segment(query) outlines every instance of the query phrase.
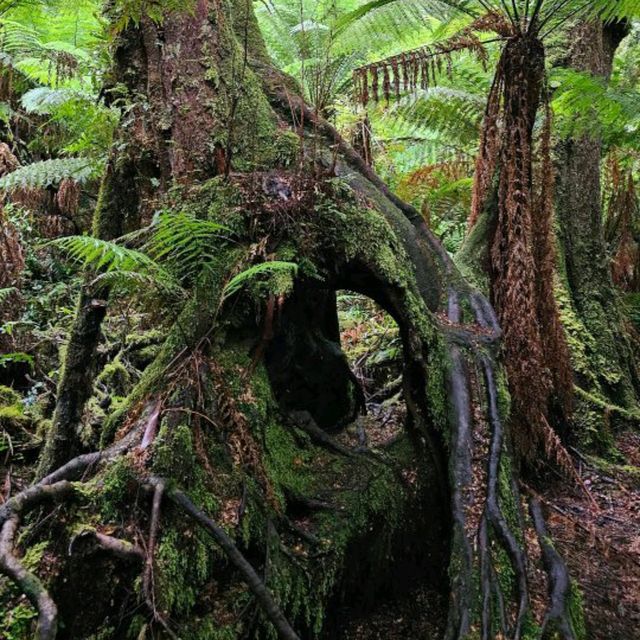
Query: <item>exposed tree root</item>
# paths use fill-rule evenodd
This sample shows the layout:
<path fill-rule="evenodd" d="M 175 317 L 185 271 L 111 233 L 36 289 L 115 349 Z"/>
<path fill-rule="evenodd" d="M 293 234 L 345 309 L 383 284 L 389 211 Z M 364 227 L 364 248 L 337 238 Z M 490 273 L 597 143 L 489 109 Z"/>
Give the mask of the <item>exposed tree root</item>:
<path fill-rule="evenodd" d="M 167 634 L 173 638 L 178 638 L 170 628 L 163 615 L 158 610 L 156 605 L 154 575 L 154 568 L 155 552 L 159 527 L 160 511 L 161 504 L 165 489 L 164 483 L 161 481 L 154 485 L 153 494 L 149 536 L 145 558 L 145 566 L 142 581 L 143 590 L 145 601 L 153 617 L 153 620 L 162 626 Z M 146 429 L 142 447 L 147 437 L 148 428 Z"/>
<path fill-rule="evenodd" d="M 353 457 L 357 455 L 356 451 L 339 443 L 316 424 L 309 412 L 303 411 L 290 412 L 288 417 L 293 425 L 308 434 L 314 443 L 331 451 L 347 457 Z"/>
<path fill-rule="evenodd" d="M 25 594 L 38 612 L 38 639 L 43 640 L 53 640 L 57 633 L 57 607 L 40 580 L 33 574 L 27 571 L 15 555 L 14 546 L 22 515 L 45 502 L 66 498 L 73 494 L 78 486 L 69 480 L 77 477 L 91 468 L 97 469 L 99 464 L 113 459 L 127 452 L 137 441 L 141 432 L 141 425 L 137 425 L 132 431 L 115 444 L 102 451 L 81 455 L 71 460 L 33 485 L 8 499 L 0 507 L 0 571 L 9 577 Z M 138 554 L 138 549 L 133 545 L 96 532 L 93 537 L 98 545 L 117 555 L 130 557 Z"/>
<path fill-rule="evenodd" d="M 577 640 L 568 610 L 568 603 L 571 593 L 571 583 L 566 564 L 551 543 L 544 519 L 540 502 L 537 498 L 532 497 L 529 502 L 530 512 L 537 534 L 542 553 L 542 558 L 545 569 L 548 576 L 550 605 L 546 611 L 542 627 L 542 636 L 546 638 L 545 633 L 555 632 L 561 634 L 562 640 Z"/>
<path fill-rule="evenodd" d="M 128 541 L 119 539 L 99 532 L 92 529 L 88 529 L 74 536 L 71 540 L 69 546 L 69 556 L 73 555 L 79 552 L 83 553 L 87 553 L 86 544 L 91 550 L 100 549 L 110 553 L 114 556 L 125 561 L 143 562 L 145 558 L 145 554 L 142 548 Z"/>
<path fill-rule="evenodd" d="M 14 513 L 4 521 L 0 534 L 0 570 L 10 578 L 27 597 L 38 613 L 37 637 L 41 640 L 52 640 L 56 637 L 57 629 L 57 608 L 53 600 L 41 582 L 33 573 L 29 572 L 19 560 L 14 552 L 15 540 L 20 522 L 19 514 Z"/>
<path fill-rule="evenodd" d="M 490 427 L 490 446 L 487 473 L 487 494 L 477 536 L 480 572 L 481 612 L 481 631 L 483 640 L 490 640 L 494 632 L 492 618 L 492 602 L 496 603 L 500 627 L 505 637 L 517 640 L 521 637 L 523 623 L 529 607 L 525 553 L 510 528 L 501 510 L 499 498 L 499 484 L 500 462 L 504 447 L 504 433 L 497 401 L 497 388 L 490 357 L 478 350 L 478 340 L 468 340 L 458 332 L 453 335 L 447 332 L 450 362 L 450 396 L 453 409 L 451 471 L 454 480 L 452 484 L 452 507 L 454 526 L 454 545 L 458 545 L 458 554 L 462 563 L 452 586 L 452 592 L 457 595 L 447 631 L 447 638 L 463 639 L 470 630 L 471 622 L 468 616 L 470 611 L 473 585 L 473 553 L 467 524 L 468 495 L 472 479 L 472 433 L 474 428 L 470 411 L 471 401 L 468 367 L 472 366 L 482 370 L 487 394 L 487 422 Z M 449 322 L 458 326 L 461 322 L 461 295 L 468 297 L 477 325 L 487 332 L 482 343 L 491 346 L 495 345 L 501 334 L 495 315 L 485 298 L 477 293 L 460 292 L 450 286 L 447 310 Z M 508 617 L 500 585 L 496 577 L 491 556 L 491 534 L 495 535 L 508 556 L 515 576 L 518 595 L 517 606 L 513 628 L 509 630 Z"/>
<path fill-rule="evenodd" d="M 517 613 L 512 637 L 516 640 L 521 636 L 523 620 L 528 608 L 528 594 L 525 555 L 509 526 L 500 508 L 498 497 L 498 487 L 499 469 L 503 446 L 504 434 L 497 404 L 496 387 L 492 366 L 488 359 L 484 356 L 481 361 L 484 372 L 488 398 L 488 407 L 491 430 L 491 441 L 488 474 L 487 498 L 485 516 L 508 554 L 515 573 L 519 595 Z"/>
<path fill-rule="evenodd" d="M 239 550 L 233 541 L 223 529 L 200 509 L 192 503 L 188 496 L 178 489 L 170 488 L 166 490 L 166 496 L 207 531 L 221 548 L 231 562 L 240 572 L 249 588 L 252 592 L 277 631 L 279 636 L 283 640 L 301 640 L 292 628 L 268 589 L 253 567 Z M 160 485 L 165 486 L 165 480 L 158 478 L 150 478 L 147 482 L 154 488 Z"/>

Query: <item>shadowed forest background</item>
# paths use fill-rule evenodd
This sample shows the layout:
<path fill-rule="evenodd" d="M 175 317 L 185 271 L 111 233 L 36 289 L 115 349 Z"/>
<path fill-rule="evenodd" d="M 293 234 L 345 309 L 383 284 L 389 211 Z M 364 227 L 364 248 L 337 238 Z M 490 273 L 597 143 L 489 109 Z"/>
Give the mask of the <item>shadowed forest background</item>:
<path fill-rule="evenodd" d="M 0 640 L 59 639 L 310 640 L 640 640 L 640 3 L 636 0 L 326 0 L 0 0 Z"/>

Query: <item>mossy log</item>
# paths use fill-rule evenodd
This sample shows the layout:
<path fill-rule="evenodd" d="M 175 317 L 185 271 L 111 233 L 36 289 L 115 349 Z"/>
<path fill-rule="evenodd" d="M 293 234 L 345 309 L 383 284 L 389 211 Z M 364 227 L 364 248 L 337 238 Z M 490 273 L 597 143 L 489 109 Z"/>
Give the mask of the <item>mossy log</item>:
<path fill-rule="evenodd" d="M 526 543 L 532 523 L 521 506 L 503 420 L 509 408 L 502 370 L 494 359 L 501 332 L 488 302 L 467 284 L 416 212 L 398 200 L 330 126 L 304 105 L 293 82 L 271 67 L 249 3 L 197 0 L 191 12 L 167 14 L 160 25 L 145 19 L 121 32 L 116 56 L 119 78 L 129 90 L 138 117 L 123 123 L 124 151 L 135 168 L 137 194 L 126 211 L 113 205 L 120 173 L 109 170 L 96 216 L 102 225 L 127 229 L 118 214 L 143 221 L 152 177 L 165 186 L 154 197 L 166 207 L 224 224 L 234 235 L 233 242 L 219 244 L 213 267 L 196 285 L 159 353 L 121 407 L 102 425 L 103 452 L 81 453 L 73 422 L 59 409 L 41 467 L 48 474 L 0 507 L 5 557 L 31 556 L 30 570 L 57 608 L 37 630 L 40 638 L 74 638 L 176 637 L 194 639 L 339 637 L 341 604 L 373 606 L 391 584 L 404 582 L 408 570 L 449 595 L 445 638 L 539 638 L 545 611 L 532 611 Z M 403 393 L 409 414 L 404 435 L 378 451 L 358 451 L 342 429 L 358 409 L 358 389 L 340 349 L 333 295 L 344 287 L 371 297 L 397 321 L 403 343 Z M 296 276 L 278 274 L 229 298 L 222 294 L 230 277 L 252 263 L 258 255 L 299 264 Z M 68 356 L 58 395 L 61 401 L 79 379 L 91 385 L 92 363 Z M 67 351 L 91 353 L 99 334 L 84 327 L 82 307 Z M 69 556 L 69 544 L 88 530 L 115 540 Z M 2 585 L 3 608 L 13 607 L 26 582 L 5 569 L 18 590 Z M 66 487 L 65 500 L 51 511 L 51 487 Z M 22 539 L 14 530 L 17 517 L 34 528 Z M 313 430 L 296 425 L 295 412 L 304 412 Z M 129 544 L 147 555 L 121 552 Z M 19 637 L 32 637 L 35 621 Z"/>

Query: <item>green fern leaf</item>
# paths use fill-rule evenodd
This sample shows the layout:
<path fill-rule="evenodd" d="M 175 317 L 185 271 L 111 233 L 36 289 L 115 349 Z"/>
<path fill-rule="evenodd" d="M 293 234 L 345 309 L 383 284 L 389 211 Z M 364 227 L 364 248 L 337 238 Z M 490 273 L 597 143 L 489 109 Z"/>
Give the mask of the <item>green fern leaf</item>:
<path fill-rule="evenodd" d="M 81 184 L 100 175 L 101 167 L 95 161 L 84 158 L 60 158 L 36 162 L 22 167 L 0 178 L 0 190 L 9 191 L 20 188 L 44 188 L 52 185 L 56 185 L 66 178 L 70 178 Z"/>
<path fill-rule="evenodd" d="M 224 288 L 222 296 L 223 300 L 237 293 L 256 278 L 261 275 L 276 276 L 286 276 L 290 279 L 297 274 L 299 268 L 297 264 L 283 261 L 271 261 L 257 264 L 238 274 L 230 280 Z M 284 293 L 285 286 L 281 286 L 279 293 Z M 287 285 L 291 284 L 288 281 Z"/>

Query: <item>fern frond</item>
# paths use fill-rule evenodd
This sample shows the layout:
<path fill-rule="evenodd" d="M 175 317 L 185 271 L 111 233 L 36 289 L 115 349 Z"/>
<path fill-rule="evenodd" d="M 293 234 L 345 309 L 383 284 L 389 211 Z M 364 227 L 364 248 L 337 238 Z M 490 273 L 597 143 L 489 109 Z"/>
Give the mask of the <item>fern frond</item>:
<path fill-rule="evenodd" d="M 23 94 L 21 98 L 21 105 L 26 112 L 41 115 L 46 115 L 50 114 L 62 105 L 73 100 L 81 100 L 92 101 L 92 95 L 85 92 L 73 89 L 63 88 L 36 87 Z"/>
<path fill-rule="evenodd" d="M 0 178 L 0 190 L 10 191 L 15 189 L 28 188 L 43 188 L 53 185 L 57 185 L 65 179 L 71 179 L 80 184 L 99 176 L 101 168 L 96 162 L 85 158 L 59 158 L 32 163 L 22 167 Z"/>
<path fill-rule="evenodd" d="M 229 281 L 223 290 L 222 299 L 224 300 L 237 293 L 259 276 L 264 275 L 273 277 L 286 276 L 286 281 L 280 283 L 279 289 L 278 293 L 285 293 L 284 289 L 291 287 L 291 278 L 297 274 L 299 268 L 297 264 L 283 261 L 272 261 L 258 264 L 251 267 L 238 274 Z"/>
<path fill-rule="evenodd" d="M 143 252 L 125 247 L 115 242 L 103 240 L 88 236 L 69 236 L 53 240 L 47 244 L 59 248 L 71 259 L 79 263 L 84 267 L 97 271 L 109 272 L 114 271 L 132 271 L 149 272 L 159 268 L 158 264 Z"/>
<path fill-rule="evenodd" d="M 403 98 L 381 114 L 380 119 L 382 130 L 387 138 L 396 138 L 420 136 L 433 138 L 434 133 L 447 138 L 450 144 L 473 145 L 477 143 L 479 129 L 485 104 L 485 100 L 480 96 L 463 91 L 444 87 L 434 87 Z"/>
<path fill-rule="evenodd" d="M 186 295 L 185 291 L 173 277 L 173 276 L 166 271 L 158 268 L 155 264 L 152 272 L 146 272 L 131 270 L 114 269 L 98 275 L 93 281 L 94 284 L 100 284 L 105 285 L 112 289 L 117 289 L 121 292 L 130 294 L 143 293 L 160 290 L 164 295 L 168 294 L 176 298 L 182 298 Z"/>
<path fill-rule="evenodd" d="M 182 279 L 191 279 L 198 275 L 204 266 L 214 260 L 216 255 L 216 248 L 222 240 L 227 240 L 231 231 L 222 225 L 211 221 L 198 219 L 184 213 L 171 213 L 165 212 L 160 215 L 154 223 L 152 236 L 143 249 L 152 259 L 165 265 Z"/>
<path fill-rule="evenodd" d="M 0 304 L 6 301 L 12 294 L 17 292 L 17 291 L 16 287 L 8 287 L 4 288 L 0 288 Z"/>
<path fill-rule="evenodd" d="M 609 85 L 602 79 L 593 75 L 568 69 L 554 71 L 551 81 L 555 89 L 552 104 L 554 112 L 557 116 L 557 124 L 564 135 L 579 135 L 585 133 L 594 133 L 594 127 L 607 142 L 617 141 L 620 137 L 626 143 L 637 147 L 636 131 L 640 123 L 640 93 L 632 89 L 624 89 Z"/>

